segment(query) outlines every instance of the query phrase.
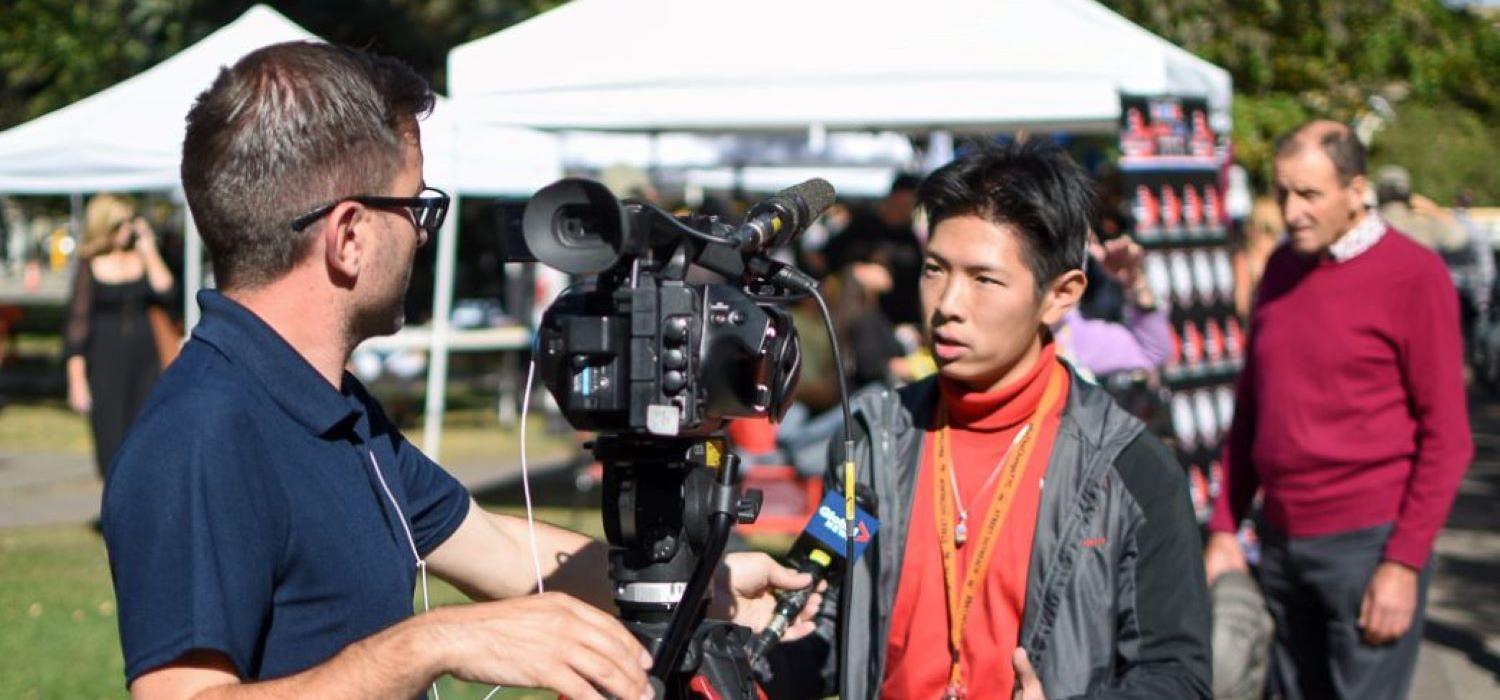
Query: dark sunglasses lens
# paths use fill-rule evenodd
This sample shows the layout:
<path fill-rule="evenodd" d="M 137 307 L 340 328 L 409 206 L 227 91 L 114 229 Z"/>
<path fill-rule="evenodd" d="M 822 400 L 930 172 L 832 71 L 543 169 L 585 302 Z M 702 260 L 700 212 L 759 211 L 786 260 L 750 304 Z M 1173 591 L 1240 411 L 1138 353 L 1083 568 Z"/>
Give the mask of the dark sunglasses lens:
<path fill-rule="evenodd" d="M 426 205 L 423 209 L 422 214 L 423 225 L 430 233 L 435 235 L 444 221 L 448 204 L 446 200 Z"/>

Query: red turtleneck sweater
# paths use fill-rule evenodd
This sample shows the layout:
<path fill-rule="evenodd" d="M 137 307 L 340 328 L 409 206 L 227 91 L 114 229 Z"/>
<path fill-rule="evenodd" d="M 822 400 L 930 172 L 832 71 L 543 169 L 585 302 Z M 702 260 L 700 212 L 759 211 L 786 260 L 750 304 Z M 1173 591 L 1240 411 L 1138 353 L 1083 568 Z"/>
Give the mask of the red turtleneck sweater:
<path fill-rule="evenodd" d="M 968 698 L 1010 700 L 1014 678 L 1011 656 L 1018 643 L 1040 490 L 1066 397 L 1066 390 L 1045 421 L 989 563 L 987 579 L 968 616 L 960 654 Z M 950 664 L 948 614 L 935 512 L 933 488 L 952 489 L 950 484 L 934 484 L 935 467 L 931 432 L 924 444 L 896 600 L 892 615 L 881 698 L 939 698 L 948 682 Z M 979 393 L 940 379 L 940 400 L 947 402 L 954 467 L 961 501 L 968 510 L 969 542 L 958 550 L 959 586 L 976 551 L 982 521 L 993 500 L 997 478 L 990 479 L 1016 434 L 1037 410 L 1052 371 L 1067 372 L 1056 358 L 1055 345 L 1048 344 L 1028 374 L 992 392 Z"/>

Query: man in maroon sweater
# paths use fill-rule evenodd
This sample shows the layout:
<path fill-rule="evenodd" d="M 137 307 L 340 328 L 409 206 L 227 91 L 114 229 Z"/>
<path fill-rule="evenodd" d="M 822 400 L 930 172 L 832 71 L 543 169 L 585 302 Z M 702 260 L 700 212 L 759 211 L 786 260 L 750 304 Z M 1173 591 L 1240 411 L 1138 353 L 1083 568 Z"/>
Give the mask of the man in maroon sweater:
<path fill-rule="evenodd" d="M 1439 257 L 1388 226 L 1365 207 L 1364 149 L 1346 126 L 1320 120 L 1304 126 L 1281 140 L 1275 158 L 1275 186 L 1290 238 L 1269 259 L 1252 314 L 1248 361 L 1240 380 L 1234 422 L 1224 451 L 1225 483 L 1215 508 L 1204 558 L 1209 582 L 1225 571 L 1247 568 L 1234 534 L 1257 489 L 1263 489 L 1265 522 L 1260 579 L 1277 628 L 1272 657 L 1274 688 L 1288 698 L 1404 698 L 1410 686 L 1420 640 L 1430 552 L 1472 455 L 1461 364 L 1462 352 L 1454 288 Z"/>

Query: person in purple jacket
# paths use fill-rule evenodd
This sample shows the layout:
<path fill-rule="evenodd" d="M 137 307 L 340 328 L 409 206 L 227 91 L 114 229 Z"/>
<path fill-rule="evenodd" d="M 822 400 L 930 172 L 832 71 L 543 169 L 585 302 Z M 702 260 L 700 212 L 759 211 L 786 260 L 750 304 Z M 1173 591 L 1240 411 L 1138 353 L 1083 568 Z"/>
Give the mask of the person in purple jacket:
<path fill-rule="evenodd" d="M 1163 364 L 1171 352 L 1168 305 L 1154 294 L 1143 271 L 1143 252 L 1141 246 L 1125 235 L 1103 242 L 1091 234 L 1088 249 L 1089 258 L 1087 267 L 1091 286 L 1097 290 L 1116 286 L 1123 301 L 1118 319 L 1087 314 L 1083 304 L 1069 312 L 1054 331 L 1061 350 L 1078 370 L 1097 376 L 1134 370 L 1153 371 Z"/>

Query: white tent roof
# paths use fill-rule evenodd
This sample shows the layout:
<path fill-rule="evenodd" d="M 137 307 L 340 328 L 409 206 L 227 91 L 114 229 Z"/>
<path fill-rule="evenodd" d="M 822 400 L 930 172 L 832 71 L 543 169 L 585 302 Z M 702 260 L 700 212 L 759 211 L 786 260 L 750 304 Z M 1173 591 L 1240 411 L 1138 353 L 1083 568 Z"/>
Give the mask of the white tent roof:
<path fill-rule="evenodd" d="M 828 129 L 997 129 L 1020 128 L 1114 129 L 1121 92 L 1209 97 L 1218 126 L 1227 126 L 1231 88 L 1230 75 L 1088 0 L 929 0 L 915 5 L 891 0 L 636 0 L 576 0 L 499 33 L 457 47 L 449 54 L 449 91 L 463 106 L 463 118 L 555 129 L 640 130 L 802 130 L 816 123 Z"/>
<path fill-rule="evenodd" d="M 742 164 L 767 165 L 832 164 L 854 166 L 900 166 L 912 164 L 917 155 L 909 140 L 903 133 L 829 132 L 819 145 L 810 143 L 805 134 L 772 134 L 638 133 L 587 131 L 559 131 L 563 166 L 572 169 L 595 169 L 618 165 L 629 165 L 642 168 L 657 167 L 670 169 L 723 167 Z"/>
<path fill-rule="evenodd" d="M 319 39 L 282 15 L 259 4 L 229 24 L 154 67 L 76 103 L 0 133 L 0 192 L 25 193 L 167 190 L 179 189 L 179 167 L 185 117 L 197 95 L 209 86 L 222 67 L 263 46 L 286 41 Z M 429 180 L 438 186 L 466 192 L 527 195 L 561 175 L 560 155 L 554 136 L 512 127 L 486 126 L 454 127 L 446 100 L 442 100 L 424 125 Z M 453 149 L 453 139 L 471 137 L 478 146 Z M 460 154 L 453 165 L 446 160 L 449 153 Z"/>

